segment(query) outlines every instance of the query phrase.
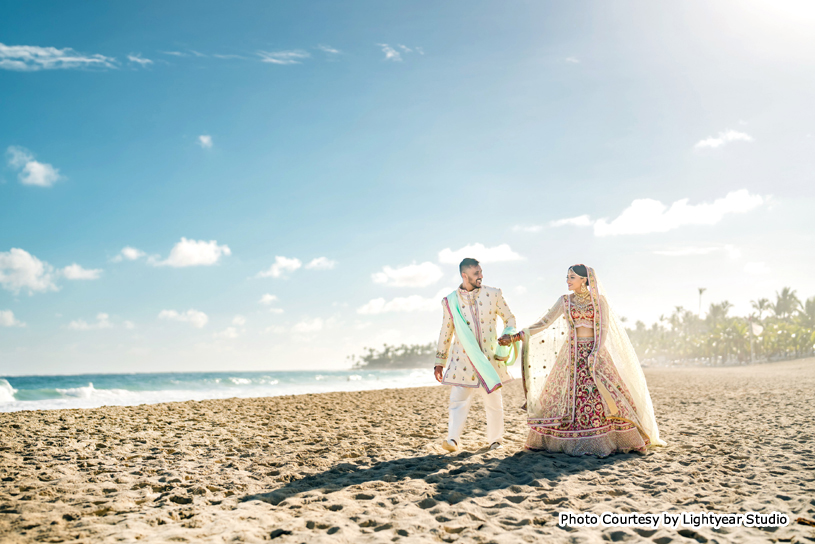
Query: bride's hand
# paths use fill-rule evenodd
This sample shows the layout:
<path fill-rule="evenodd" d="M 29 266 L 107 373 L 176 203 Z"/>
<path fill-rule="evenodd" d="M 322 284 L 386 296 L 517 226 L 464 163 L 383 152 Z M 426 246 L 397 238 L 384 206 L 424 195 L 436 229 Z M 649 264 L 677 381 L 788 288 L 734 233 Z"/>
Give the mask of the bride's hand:
<path fill-rule="evenodd" d="M 511 339 L 510 335 L 506 334 L 502 336 L 498 339 L 498 341 L 499 345 L 503 346 L 507 346 L 511 344 Z"/>

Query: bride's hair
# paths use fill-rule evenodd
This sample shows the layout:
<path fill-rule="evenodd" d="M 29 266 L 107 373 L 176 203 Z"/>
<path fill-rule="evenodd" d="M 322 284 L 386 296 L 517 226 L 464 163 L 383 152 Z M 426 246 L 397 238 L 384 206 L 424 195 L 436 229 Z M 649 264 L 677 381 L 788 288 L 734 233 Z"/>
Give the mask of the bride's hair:
<path fill-rule="evenodd" d="M 578 264 L 570 267 L 570 268 L 573 272 L 579 276 L 584 278 L 588 278 L 588 273 L 585 265 L 579 264 Z"/>

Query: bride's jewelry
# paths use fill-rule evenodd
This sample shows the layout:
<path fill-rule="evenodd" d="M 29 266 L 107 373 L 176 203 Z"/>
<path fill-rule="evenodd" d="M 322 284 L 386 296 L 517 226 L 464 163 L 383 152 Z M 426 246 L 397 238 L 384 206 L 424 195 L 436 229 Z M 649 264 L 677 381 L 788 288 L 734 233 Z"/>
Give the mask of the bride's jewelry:
<path fill-rule="evenodd" d="M 591 301 L 591 295 L 589 291 L 584 284 L 582 292 L 575 290 L 574 293 L 576 299 L 579 303 L 583 304 L 587 303 Z"/>

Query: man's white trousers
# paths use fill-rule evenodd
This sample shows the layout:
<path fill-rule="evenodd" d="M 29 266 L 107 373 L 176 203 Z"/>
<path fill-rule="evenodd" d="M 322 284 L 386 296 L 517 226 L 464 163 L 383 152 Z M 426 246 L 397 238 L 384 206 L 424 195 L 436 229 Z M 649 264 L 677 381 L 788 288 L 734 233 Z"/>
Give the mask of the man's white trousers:
<path fill-rule="evenodd" d="M 480 395 L 485 405 L 487 426 L 486 434 L 488 444 L 495 442 L 500 442 L 504 431 L 503 408 L 501 388 L 488 395 L 484 387 L 471 388 L 459 386 L 452 386 L 451 390 L 449 412 L 448 439 L 454 440 L 461 445 L 460 437 L 475 395 Z"/>

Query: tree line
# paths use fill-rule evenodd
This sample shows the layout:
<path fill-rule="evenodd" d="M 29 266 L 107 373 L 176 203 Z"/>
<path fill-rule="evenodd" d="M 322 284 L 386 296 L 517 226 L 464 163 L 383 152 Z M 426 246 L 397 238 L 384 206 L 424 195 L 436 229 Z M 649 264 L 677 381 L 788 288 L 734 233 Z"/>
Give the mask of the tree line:
<path fill-rule="evenodd" d="M 789 286 L 775 293 L 775 301 L 766 298 L 750 301 L 753 311 L 745 316 L 729 316 L 732 305 L 728 300 L 711 304 L 704 318 L 678 305 L 669 316 L 663 316 L 649 328 L 639 320 L 627 331 L 642 364 L 654 364 L 674 362 L 720 364 L 742 362 L 775 360 L 808 356 L 815 354 L 815 296 L 802 302 Z"/>

